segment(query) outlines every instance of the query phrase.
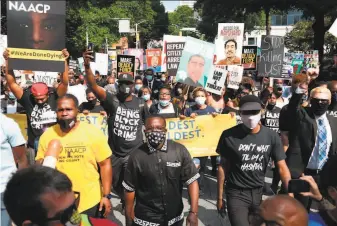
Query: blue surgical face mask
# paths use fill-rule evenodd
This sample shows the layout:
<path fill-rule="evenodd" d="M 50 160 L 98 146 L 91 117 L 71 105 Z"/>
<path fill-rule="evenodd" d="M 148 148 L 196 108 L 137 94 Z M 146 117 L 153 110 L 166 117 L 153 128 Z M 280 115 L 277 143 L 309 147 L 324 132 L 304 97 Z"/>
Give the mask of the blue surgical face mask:
<path fill-rule="evenodd" d="M 146 75 L 146 79 L 149 81 L 152 81 L 153 80 L 153 76 L 151 75 Z"/>
<path fill-rule="evenodd" d="M 164 107 L 168 106 L 170 104 L 170 100 L 159 100 L 159 104 Z"/>
<path fill-rule="evenodd" d="M 136 84 L 135 87 L 135 88 L 138 92 L 142 87 L 142 84 Z"/>
<path fill-rule="evenodd" d="M 143 101 L 148 101 L 150 98 L 150 94 L 146 94 L 141 97 L 145 100 Z"/>

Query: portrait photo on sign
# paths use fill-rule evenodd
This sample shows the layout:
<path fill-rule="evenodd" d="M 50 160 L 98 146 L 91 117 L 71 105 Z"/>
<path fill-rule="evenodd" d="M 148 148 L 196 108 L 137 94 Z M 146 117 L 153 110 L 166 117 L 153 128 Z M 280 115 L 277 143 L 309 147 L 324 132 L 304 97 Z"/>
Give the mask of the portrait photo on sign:
<path fill-rule="evenodd" d="M 147 49 L 146 52 L 146 54 L 147 68 L 151 68 L 152 69 L 156 72 L 160 72 L 162 71 L 161 66 L 161 49 Z"/>
<path fill-rule="evenodd" d="M 184 84 L 196 87 L 205 87 L 207 79 L 208 74 L 213 64 L 213 60 L 215 48 L 214 44 L 199 40 L 191 37 L 187 37 L 180 61 L 176 78 L 176 82 L 184 83 Z"/>
<path fill-rule="evenodd" d="M 139 70 L 143 70 L 144 59 L 143 55 L 144 57 L 144 50 L 142 49 L 134 49 L 130 48 L 126 50 L 124 50 L 124 54 L 126 55 L 130 55 L 135 56 L 135 71 Z"/>
<path fill-rule="evenodd" d="M 218 23 L 218 35 L 215 41 L 216 47 L 216 56 L 215 65 L 241 65 L 241 59 L 243 42 L 244 28 L 244 23 Z"/>

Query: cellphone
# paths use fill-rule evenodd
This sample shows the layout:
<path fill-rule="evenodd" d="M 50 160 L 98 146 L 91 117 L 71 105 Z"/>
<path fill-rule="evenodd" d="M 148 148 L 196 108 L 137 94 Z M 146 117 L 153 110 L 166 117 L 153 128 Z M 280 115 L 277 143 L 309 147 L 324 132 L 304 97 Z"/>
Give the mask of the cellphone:
<path fill-rule="evenodd" d="M 103 206 L 102 211 L 99 211 L 99 218 L 104 219 L 102 218 L 106 218 L 104 216 L 105 210 L 105 206 Z"/>
<path fill-rule="evenodd" d="M 90 51 L 93 51 L 94 49 L 94 44 L 93 43 L 89 43 L 87 48 L 89 52 Z M 93 62 L 95 62 L 94 55 L 94 53 L 90 54 L 94 57 L 90 60 Z"/>
<path fill-rule="evenodd" d="M 306 181 L 299 179 L 294 179 L 289 181 L 288 190 L 289 193 L 294 193 L 309 192 L 310 190 L 310 184 Z"/>

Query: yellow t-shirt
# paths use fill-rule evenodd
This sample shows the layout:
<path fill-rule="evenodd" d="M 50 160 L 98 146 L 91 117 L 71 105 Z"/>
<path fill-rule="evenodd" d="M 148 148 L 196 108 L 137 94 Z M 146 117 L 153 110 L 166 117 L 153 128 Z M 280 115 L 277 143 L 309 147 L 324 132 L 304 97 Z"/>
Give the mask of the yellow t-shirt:
<path fill-rule="evenodd" d="M 95 126 L 81 121 L 76 129 L 67 134 L 62 132 L 58 124 L 47 129 L 40 138 L 36 160 L 43 159 L 49 143 L 51 140 L 56 139 L 60 140 L 63 148 L 60 154 L 56 165 L 56 169 L 66 174 L 72 182 L 74 191 L 80 192 L 80 201 L 78 210 L 81 212 L 93 207 L 100 202 L 102 195 L 101 183 L 100 183 L 97 163 L 102 161 L 110 157 L 112 153 L 107 141 L 106 136 Z"/>

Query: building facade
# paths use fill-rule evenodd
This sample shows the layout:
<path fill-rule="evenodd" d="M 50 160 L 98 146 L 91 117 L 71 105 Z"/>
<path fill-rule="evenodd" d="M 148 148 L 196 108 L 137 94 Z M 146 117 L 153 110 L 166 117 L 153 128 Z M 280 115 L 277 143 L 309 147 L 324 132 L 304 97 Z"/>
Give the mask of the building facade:
<path fill-rule="evenodd" d="M 186 5 L 193 9 L 194 7 L 194 3 L 195 5 L 196 1 L 180 1 L 180 6 Z"/>

